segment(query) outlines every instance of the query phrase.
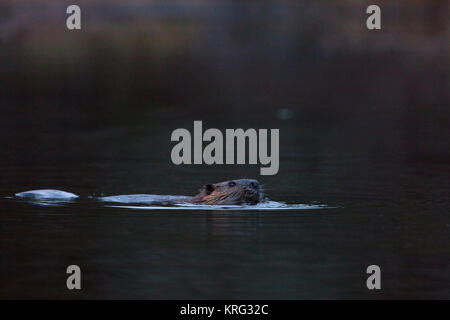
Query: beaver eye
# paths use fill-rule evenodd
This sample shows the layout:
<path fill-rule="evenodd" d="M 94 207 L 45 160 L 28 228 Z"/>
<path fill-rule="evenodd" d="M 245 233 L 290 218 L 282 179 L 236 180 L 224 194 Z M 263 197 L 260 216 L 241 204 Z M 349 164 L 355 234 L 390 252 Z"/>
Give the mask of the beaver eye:
<path fill-rule="evenodd" d="M 252 188 L 256 189 L 258 187 L 256 183 L 255 182 L 251 182 L 250 185 Z"/>
<path fill-rule="evenodd" d="M 232 181 L 228 183 L 228 186 L 231 187 L 237 186 L 235 185 L 237 184 L 233 181 Z"/>

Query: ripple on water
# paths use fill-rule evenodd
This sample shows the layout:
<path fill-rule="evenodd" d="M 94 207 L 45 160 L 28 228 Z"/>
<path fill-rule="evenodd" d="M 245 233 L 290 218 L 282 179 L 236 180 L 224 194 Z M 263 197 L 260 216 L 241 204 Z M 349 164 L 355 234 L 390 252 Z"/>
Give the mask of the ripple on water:
<path fill-rule="evenodd" d="M 293 210 L 318 209 L 331 208 L 322 204 L 287 204 L 283 202 L 270 201 L 268 200 L 255 205 L 207 205 L 184 203 L 176 203 L 175 201 L 189 197 L 185 196 L 162 195 L 142 194 L 132 194 L 130 195 L 120 195 L 92 198 L 91 199 L 105 203 L 105 207 L 119 208 L 141 210 L 224 210 L 228 211 L 233 210 L 237 210 L 241 211 L 246 210 L 250 211 L 255 210 Z M 41 190 L 35 190 L 27 191 L 15 194 L 16 197 L 23 199 L 30 203 L 40 205 L 48 206 L 52 205 L 54 206 L 63 205 L 71 202 L 79 196 L 65 191 L 49 189 L 43 189 Z"/>

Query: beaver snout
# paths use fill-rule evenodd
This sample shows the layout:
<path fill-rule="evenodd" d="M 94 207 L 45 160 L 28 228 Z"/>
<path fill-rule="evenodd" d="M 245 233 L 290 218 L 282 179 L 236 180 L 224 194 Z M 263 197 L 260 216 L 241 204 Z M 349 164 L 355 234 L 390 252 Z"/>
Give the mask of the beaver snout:
<path fill-rule="evenodd" d="M 248 187 L 244 189 L 247 194 L 254 194 L 259 193 L 259 187 Z"/>
<path fill-rule="evenodd" d="M 259 190 L 259 182 L 256 180 L 249 180 L 248 184 L 245 187 L 246 190 Z"/>
<path fill-rule="evenodd" d="M 244 188 L 245 192 L 245 196 L 247 199 L 247 201 L 253 204 L 255 204 L 259 202 L 260 198 L 260 187 L 259 182 L 255 180 L 251 180 Z"/>
<path fill-rule="evenodd" d="M 248 185 L 244 187 L 245 192 L 249 194 L 252 194 L 259 193 L 260 188 L 259 183 L 258 181 L 254 180 L 248 184 Z"/>
<path fill-rule="evenodd" d="M 259 182 L 255 180 L 249 183 L 249 187 L 256 190 L 259 190 Z"/>

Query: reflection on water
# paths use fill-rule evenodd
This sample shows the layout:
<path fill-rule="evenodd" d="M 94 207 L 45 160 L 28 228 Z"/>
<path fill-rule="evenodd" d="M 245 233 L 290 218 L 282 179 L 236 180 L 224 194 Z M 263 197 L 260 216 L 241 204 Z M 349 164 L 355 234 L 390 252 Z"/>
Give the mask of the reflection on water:
<path fill-rule="evenodd" d="M 275 202 L 269 202 L 266 204 L 259 204 L 251 206 L 247 205 L 240 206 L 238 205 L 186 205 L 164 206 L 128 206 L 110 205 L 106 207 L 121 208 L 143 210 L 176 210 L 180 211 L 187 210 L 195 210 L 193 211 L 207 210 L 222 211 L 220 210 L 233 211 L 255 211 L 253 210 L 265 211 L 295 210 L 318 209 L 328 208 L 324 205 L 311 205 L 301 204 L 287 205 L 283 203 Z"/>

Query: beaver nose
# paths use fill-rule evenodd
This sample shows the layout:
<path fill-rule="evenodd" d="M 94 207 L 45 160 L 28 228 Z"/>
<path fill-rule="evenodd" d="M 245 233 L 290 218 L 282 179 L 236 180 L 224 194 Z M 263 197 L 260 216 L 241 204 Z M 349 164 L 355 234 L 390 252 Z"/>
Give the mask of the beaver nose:
<path fill-rule="evenodd" d="M 259 188 L 259 184 L 256 182 L 250 182 L 249 186 L 253 189 L 257 190 Z"/>

